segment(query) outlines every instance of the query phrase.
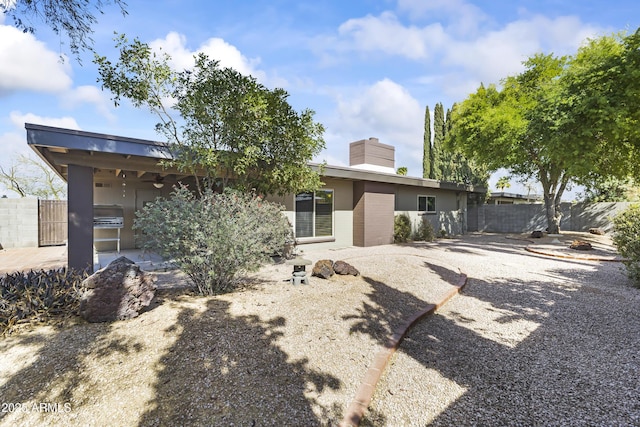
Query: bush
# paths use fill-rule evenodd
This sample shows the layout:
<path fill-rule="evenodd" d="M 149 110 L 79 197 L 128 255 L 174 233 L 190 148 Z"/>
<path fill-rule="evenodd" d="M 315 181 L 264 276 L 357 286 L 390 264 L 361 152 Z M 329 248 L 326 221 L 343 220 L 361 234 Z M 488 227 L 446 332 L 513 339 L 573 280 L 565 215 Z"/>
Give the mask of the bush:
<path fill-rule="evenodd" d="M 49 315 L 70 315 L 77 314 L 80 297 L 80 283 L 87 277 L 87 273 L 63 269 L 43 270 L 11 273 L 0 277 L 0 335 L 4 336 L 12 331 L 16 324 L 26 322 L 30 320 L 42 320 Z"/>
<path fill-rule="evenodd" d="M 408 241 L 411 235 L 411 220 L 407 214 L 400 214 L 395 216 L 394 221 L 394 243 L 404 243 Z"/>
<path fill-rule="evenodd" d="M 638 286 L 640 286 L 640 205 L 633 205 L 613 218 L 614 230 L 613 240 L 620 254 L 626 259 L 625 264 L 630 278 L 635 281 Z"/>
<path fill-rule="evenodd" d="M 198 198 L 184 187 L 177 187 L 169 199 L 158 199 L 137 213 L 133 228 L 142 231 L 141 241 L 142 247 L 174 260 L 181 270 L 190 277 L 201 295 L 211 295 L 232 291 L 244 273 L 256 270 L 273 255 L 283 255 L 285 244 L 291 241 L 292 230 L 279 205 L 268 202 L 254 195 L 228 190 L 221 194 L 210 191 Z"/>
<path fill-rule="evenodd" d="M 435 232 L 433 227 L 431 223 L 423 216 L 416 232 L 413 239 L 417 241 L 423 241 L 432 242 L 435 238 Z"/>

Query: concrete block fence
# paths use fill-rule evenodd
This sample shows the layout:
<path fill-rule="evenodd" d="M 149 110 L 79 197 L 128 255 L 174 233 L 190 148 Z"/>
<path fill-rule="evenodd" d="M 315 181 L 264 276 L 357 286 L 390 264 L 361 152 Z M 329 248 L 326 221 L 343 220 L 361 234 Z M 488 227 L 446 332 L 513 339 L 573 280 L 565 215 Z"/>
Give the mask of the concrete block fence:
<path fill-rule="evenodd" d="M 524 233 L 536 230 L 545 230 L 547 226 L 544 204 L 513 204 L 511 205 L 483 205 L 470 208 L 467 213 L 468 231 L 494 232 L 501 233 Z M 566 231 L 587 231 L 591 228 L 600 228 L 608 232 L 613 231 L 613 223 L 612 218 L 618 213 L 624 210 L 632 204 L 627 202 L 619 202 L 615 203 L 594 203 L 590 204 L 580 203 L 575 204 L 569 203 L 561 203 L 562 219 L 560 229 Z"/>
<path fill-rule="evenodd" d="M 0 244 L 4 248 L 38 247 L 38 229 L 38 199 L 32 198 L 0 198 Z"/>

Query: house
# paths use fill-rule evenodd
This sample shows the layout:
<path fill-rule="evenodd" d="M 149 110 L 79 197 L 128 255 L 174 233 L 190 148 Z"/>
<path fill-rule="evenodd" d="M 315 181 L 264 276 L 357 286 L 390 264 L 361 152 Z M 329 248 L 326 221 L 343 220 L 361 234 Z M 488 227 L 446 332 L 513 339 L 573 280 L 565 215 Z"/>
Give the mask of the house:
<path fill-rule="evenodd" d="M 531 194 L 533 195 L 524 195 L 515 193 L 501 192 L 497 192 L 495 193 L 491 193 L 488 200 L 487 199 L 487 204 L 493 204 L 497 205 L 508 204 L 529 204 L 533 203 L 536 204 L 543 203 L 543 197 L 539 195 Z"/>
<path fill-rule="evenodd" d="M 269 198 L 284 205 L 286 214 L 294 228 L 298 244 L 310 249 L 327 247 L 372 246 L 393 243 L 394 215 L 406 212 L 415 224 L 422 218 L 429 220 L 436 230 L 444 230 L 449 234 L 460 234 L 466 230 L 466 210 L 467 196 L 474 188 L 459 184 L 395 175 L 395 147 L 380 143 L 375 137 L 350 143 L 350 167 L 310 165 L 321 170 L 324 186 L 316 192 Z M 176 169 L 162 167 L 158 161 L 172 158 L 167 144 L 159 142 L 30 124 L 26 124 L 28 145 L 68 183 L 68 258 L 70 267 L 81 269 L 91 266 L 94 244 L 98 251 L 116 246 L 125 249 L 136 248 L 136 233 L 132 228 L 135 212 L 158 197 L 169 195 L 173 184 L 180 182 L 188 183 L 192 178 Z"/>

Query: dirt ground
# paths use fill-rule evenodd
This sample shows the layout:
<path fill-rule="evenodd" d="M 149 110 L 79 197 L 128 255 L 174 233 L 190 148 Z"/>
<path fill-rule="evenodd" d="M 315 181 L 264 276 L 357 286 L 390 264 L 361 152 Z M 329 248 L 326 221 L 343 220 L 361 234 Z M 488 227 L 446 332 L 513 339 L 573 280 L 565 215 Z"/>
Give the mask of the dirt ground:
<path fill-rule="evenodd" d="M 151 308 L 133 320 L 93 325 L 78 319 L 27 328 L 0 341 L 0 425 L 275 425 L 337 425 L 378 349 L 389 334 L 405 318 L 449 291 L 461 274 L 458 265 L 439 256 L 441 251 L 456 252 L 456 239 L 439 242 L 364 248 L 347 248 L 303 255 L 314 261 L 325 258 L 346 260 L 362 272 L 358 277 L 311 278 L 310 286 L 294 286 L 285 280 L 291 276 L 290 266 L 272 264 L 253 276 L 240 292 L 214 297 L 199 297 L 184 291 L 189 281 L 178 272 L 157 273 L 159 289 Z M 468 236 L 464 242 L 465 252 L 474 246 L 486 251 L 488 242 L 499 241 L 500 249 L 524 253 L 525 236 Z M 604 255 L 612 255 L 607 237 L 586 235 Z M 535 245 L 558 245 L 547 237 Z"/>

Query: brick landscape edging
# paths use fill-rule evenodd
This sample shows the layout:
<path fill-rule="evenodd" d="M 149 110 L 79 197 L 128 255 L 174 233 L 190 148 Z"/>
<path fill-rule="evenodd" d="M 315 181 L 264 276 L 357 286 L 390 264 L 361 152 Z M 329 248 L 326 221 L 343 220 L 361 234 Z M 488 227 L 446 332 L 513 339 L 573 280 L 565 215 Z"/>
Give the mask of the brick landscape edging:
<path fill-rule="evenodd" d="M 353 427 L 358 426 L 364 415 L 370 403 L 376 387 L 389 361 L 401 343 L 409 329 L 416 323 L 423 318 L 432 314 L 441 307 L 464 288 L 468 278 L 466 274 L 461 273 L 457 283 L 453 285 L 456 287 L 448 293 L 436 304 L 429 304 L 422 310 L 409 317 L 406 322 L 397 328 L 391 337 L 388 338 L 386 343 L 382 349 L 377 353 L 373 363 L 369 368 L 353 400 L 347 409 L 340 426 L 343 427 Z"/>

